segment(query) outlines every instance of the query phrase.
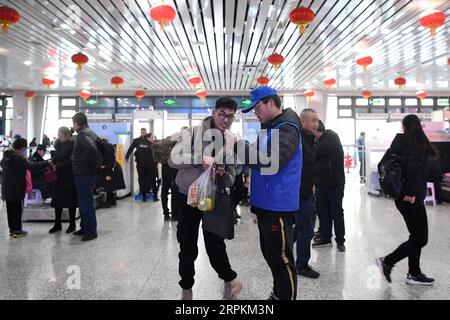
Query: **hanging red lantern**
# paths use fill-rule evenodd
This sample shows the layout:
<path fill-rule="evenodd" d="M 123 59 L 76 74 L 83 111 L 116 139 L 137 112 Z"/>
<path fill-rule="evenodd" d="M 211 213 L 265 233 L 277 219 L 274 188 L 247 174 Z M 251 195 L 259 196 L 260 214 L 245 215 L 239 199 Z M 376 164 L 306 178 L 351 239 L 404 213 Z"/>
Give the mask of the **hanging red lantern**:
<path fill-rule="evenodd" d="M 194 89 L 197 89 L 198 85 L 200 85 L 202 82 L 202 78 L 198 76 L 193 76 L 189 78 L 188 83 L 189 81 L 190 85 L 192 85 Z"/>
<path fill-rule="evenodd" d="M 420 25 L 430 30 L 433 37 L 436 35 L 436 29 L 441 26 L 445 23 L 446 17 L 444 13 L 440 11 L 436 10 L 432 10 L 434 11 L 429 12 L 422 16 L 419 20 Z"/>
<path fill-rule="evenodd" d="M 336 79 L 332 78 L 330 78 L 323 81 L 323 83 L 327 86 L 328 90 L 332 90 L 333 89 L 333 85 L 334 85 L 337 83 Z"/>
<path fill-rule="evenodd" d="M 363 91 L 361 95 L 362 95 L 362 97 L 366 99 L 370 99 L 373 95 L 372 92 L 368 91 Z"/>
<path fill-rule="evenodd" d="M 299 30 L 300 34 L 303 34 L 307 25 L 308 25 L 314 20 L 315 16 L 314 12 L 310 9 L 303 6 L 300 6 L 300 7 L 293 10 L 290 14 L 290 21 L 295 24 L 299 26 Z"/>
<path fill-rule="evenodd" d="M 21 18 L 19 13 L 14 9 L 6 6 L 0 6 L 0 23 L 2 26 L 2 31 L 6 34 L 9 30 L 9 26 L 15 24 L 19 22 Z"/>
<path fill-rule="evenodd" d="M 269 84 L 270 80 L 268 77 L 261 77 L 257 79 L 257 83 L 261 86 L 267 86 Z"/>
<path fill-rule="evenodd" d="M 312 98 L 315 96 L 315 92 L 314 91 L 309 89 L 310 90 L 306 90 L 304 93 L 305 97 L 307 97 L 307 101 L 310 102 L 311 102 Z"/>
<path fill-rule="evenodd" d="M 395 79 L 394 82 L 399 88 L 399 90 L 402 90 L 406 83 L 406 79 L 402 77 L 399 77 Z"/>
<path fill-rule="evenodd" d="M 421 100 L 422 100 L 427 97 L 427 92 L 424 91 L 424 90 L 420 90 L 416 92 L 416 97 Z"/>
<path fill-rule="evenodd" d="M 450 58 L 448 58 L 448 64 L 450 67 Z"/>
<path fill-rule="evenodd" d="M 77 64 L 77 70 L 80 71 L 82 70 L 83 66 L 89 62 L 89 60 L 88 56 L 87 56 L 80 52 L 81 53 L 76 54 L 72 56 L 72 62 L 75 64 Z"/>
<path fill-rule="evenodd" d="M 47 78 L 43 78 L 41 81 L 43 85 L 44 84 L 48 90 L 49 89 L 50 89 L 53 84 L 54 86 L 55 82 L 55 81 L 51 79 Z"/>
<path fill-rule="evenodd" d="M 278 70 L 280 66 L 280 65 L 284 63 L 285 59 L 282 55 L 274 53 L 268 57 L 268 60 L 269 64 L 273 65 L 276 71 L 277 70 Z"/>
<path fill-rule="evenodd" d="M 31 102 L 32 101 L 35 96 L 36 98 L 36 92 L 32 91 L 28 91 L 26 92 L 25 93 L 25 98 L 26 96 L 29 102 Z"/>
<path fill-rule="evenodd" d="M 120 90 L 120 86 L 125 82 L 123 78 L 119 77 L 115 77 L 111 79 L 111 82 L 114 86 L 115 84 L 116 90 Z"/>
<path fill-rule="evenodd" d="M 198 90 L 196 93 L 197 97 L 201 99 L 205 99 L 207 95 L 207 94 L 206 90 L 202 89 Z"/>
<path fill-rule="evenodd" d="M 141 90 L 137 90 L 135 93 L 135 95 L 139 102 L 145 97 L 145 91 Z"/>
<path fill-rule="evenodd" d="M 356 60 L 356 63 L 361 66 L 363 66 L 363 70 L 366 71 L 367 71 L 367 67 L 373 63 L 373 58 L 370 56 L 366 56 L 361 58 L 360 58 Z"/>
<path fill-rule="evenodd" d="M 153 7 L 150 11 L 150 16 L 151 18 L 159 23 L 161 27 L 161 29 L 164 29 L 165 24 L 171 22 L 175 19 L 177 14 L 175 9 L 171 6 L 162 4 L 164 5 L 160 5 Z"/>
<path fill-rule="evenodd" d="M 91 93 L 87 90 L 84 90 L 80 92 L 80 97 L 85 101 L 86 101 L 91 97 Z"/>

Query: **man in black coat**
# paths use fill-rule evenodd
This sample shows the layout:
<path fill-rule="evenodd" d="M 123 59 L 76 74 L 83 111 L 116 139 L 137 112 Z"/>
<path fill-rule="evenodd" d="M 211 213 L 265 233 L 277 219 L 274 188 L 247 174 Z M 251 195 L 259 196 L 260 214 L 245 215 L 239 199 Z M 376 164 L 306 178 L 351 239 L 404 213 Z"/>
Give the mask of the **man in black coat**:
<path fill-rule="evenodd" d="M 22 230 L 22 224 L 23 202 L 25 195 L 27 186 L 26 177 L 26 171 L 32 169 L 45 169 L 52 161 L 34 162 L 26 160 L 24 156 L 27 146 L 27 141 L 21 137 L 13 143 L 13 150 L 7 150 L 4 154 L 1 164 L 3 170 L 2 179 L 3 177 L 2 194 L 3 201 L 6 201 L 7 207 L 7 211 L 8 223 L 10 231 L 10 236 L 16 238 L 24 238 L 28 233 Z"/>
<path fill-rule="evenodd" d="M 312 109 L 304 109 L 300 116 L 302 123 L 302 127 L 301 134 L 303 151 L 302 149 L 303 162 L 300 195 L 300 208 L 296 215 L 296 223 L 295 232 L 297 244 L 297 248 L 296 267 L 298 275 L 305 277 L 315 279 L 321 275 L 313 269 L 309 264 L 311 253 L 311 241 L 314 237 L 315 215 L 315 198 L 313 190 L 315 176 L 316 156 L 314 144 L 314 134 L 316 133 L 319 123 L 319 117 L 316 111 Z"/>
<path fill-rule="evenodd" d="M 316 138 L 316 177 L 315 182 L 320 224 L 321 236 L 312 244 L 313 248 L 326 247 L 332 246 L 331 237 L 332 239 L 332 228 L 334 223 L 334 228 L 338 251 L 345 252 L 345 231 L 344 214 L 342 206 L 342 202 L 344 194 L 345 181 L 344 160 L 344 155 L 343 148 L 338 135 L 333 130 L 325 130 L 323 123 L 319 128 Z"/>
<path fill-rule="evenodd" d="M 73 235 L 83 236 L 82 241 L 90 241 L 97 238 L 97 224 L 93 193 L 95 188 L 96 178 L 99 162 L 99 152 L 97 147 L 101 142 L 100 138 L 88 127 L 88 121 L 86 115 L 82 113 L 77 113 L 72 119 L 74 128 L 77 133 L 74 146 L 72 162 L 72 166 L 75 177 L 75 182 L 77 193 L 78 202 L 80 210 L 81 221 L 80 226 L 82 228 Z"/>

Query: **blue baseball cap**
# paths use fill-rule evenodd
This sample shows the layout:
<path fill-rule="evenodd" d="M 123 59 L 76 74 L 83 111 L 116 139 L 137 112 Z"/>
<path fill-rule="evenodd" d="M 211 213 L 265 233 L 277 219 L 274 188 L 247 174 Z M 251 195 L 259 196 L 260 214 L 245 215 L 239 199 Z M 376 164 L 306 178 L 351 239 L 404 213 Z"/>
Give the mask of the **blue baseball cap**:
<path fill-rule="evenodd" d="M 249 106 L 243 110 L 242 111 L 243 113 L 247 113 L 251 111 L 254 107 L 256 105 L 262 100 L 268 97 L 272 96 L 277 95 L 277 91 L 273 88 L 266 86 L 261 86 L 251 91 L 251 102 Z"/>

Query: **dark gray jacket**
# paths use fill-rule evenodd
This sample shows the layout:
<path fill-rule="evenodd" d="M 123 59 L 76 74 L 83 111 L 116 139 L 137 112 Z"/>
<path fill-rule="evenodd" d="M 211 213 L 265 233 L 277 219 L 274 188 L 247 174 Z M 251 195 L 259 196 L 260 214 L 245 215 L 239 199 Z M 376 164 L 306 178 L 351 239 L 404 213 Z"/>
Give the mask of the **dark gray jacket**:
<path fill-rule="evenodd" d="M 168 162 L 168 165 L 173 168 L 179 170 L 176 179 L 176 183 L 181 193 L 187 195 L 190 187 L 204 172 L 202 164 L 202 156 L 199 154 L 198 156 L 194 154 L 192 145 L 194 140 L 201 138 L 201 135 L 197 134 L 198 130 L 202 130 L 204 133 L 208 130 L 214 128 L 214 121 L 212 117 L 209 117 L 202 122 L 201 125 L 193 129 L 194 139 L 192 139 L 192 135 L 186 136 L 178 142 L 177 146 L 172 150 L 171 157 Z M 226 188 L 230 188 L 233 186 L 236 174 L 235 163 L 225 165 L 225 175 L 221 178 L 223 182 L 223 186 Z M 183 156 L 183 159 L 186 159 L 185 163 L 181 164 L 174 164 L 173 158 L 178 156 Z M 203 153 L 210 143 L 210 142 L 203 141 L 202 146 Z M 231 150 L 231 154 L 225 155 L 234 158 L 233 150 Z M 182 154 L 183 150 L 190 153 L 187 154 Z"/>
<path fill-rule="evenodd" d="M 95 175 L 97 172 L 97 168 L 99 156 L 97 147 L 101 142 L 100 138 L 87 126 L 85 126 L 80 130 L 75 138 L 75 142 L 73 151 L 72 164 L 73 172 L 75 176 L 84 175 Z"/>

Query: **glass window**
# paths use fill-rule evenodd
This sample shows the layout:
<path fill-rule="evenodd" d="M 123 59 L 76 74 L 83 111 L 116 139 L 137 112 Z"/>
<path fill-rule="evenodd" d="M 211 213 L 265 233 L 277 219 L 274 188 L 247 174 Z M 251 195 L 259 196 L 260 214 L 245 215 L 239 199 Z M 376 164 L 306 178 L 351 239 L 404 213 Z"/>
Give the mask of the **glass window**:
<path fill-rule="evenodd" d="M 405 100 L 405 105 L 408 106 L 418 106 L 418 99 L 416 98 L 408 98 L 406 99 Z"/>
<path fill-rule="evenodd" d="M 149 97 L 147 97 L 143 98 L 140 102 L 137 98 L 126 97 L 124 98 L 119 98 L 117 99 L 117 103 L 119 108 L 131 108 L 142 107 L 147 108 L 153 105 L 153 99 Z"/>
<path fill-rule="evenodd" d="M 433 108 L 427 108 L 421 107 L 420 110 L 421 113 L 431 113 L 433 110 Z"/>
<path fill-rule="evenodd" d="M 359 113 L 357 114 L 364 113 L 369 113 L 369 109 L 367 108 L 355 108 L 355 113 Z"/>
<path fill-rule="evenodd" d="M 192 99 L 191 103 L 192 108 L 214 108 L 217 98 L 213 97 L 208 97 L 204 99 L 200 99 L 196 98 Z"/>
<path fill-rule="evenodd" d="M 421 101 L 421 105 L 424 106 L 433 106 L 434 104 L 434 100 L 432 99 L 424 99 Z"/>
<path fill-rule="evenodd" d="M 155 108 L 175 108 L 173 107 L 189 108 L 190 106 L 190 98 L 186 98 L 168 97 L 163 97 L 159 98 L 155 98 L 154 105 L 155 103 Z"/>
<path fill-rule="evenodd" d="M 77 104 L 77 99 L 75 98 L 62 98 L 61 101 L 61 106 L 64 107 L 75 107 Z"/>
<path fill-rule="evenodd" d="M 44 129 L 43 133 L 47 135 L 51 139 L 58 136 L 57 135 L 59 127 L 59 96 L 49 96 L 47 99 L 47 103 L 45 111 L 45 118 Z"/>
<path fill-rule="evenodd" d="M 352 99 L 350 98 L 340 98 L 339 101 L 339 105 L 344 106 L 351 106 L 352 104 Z"/>
<path fill-rule="evenodd" d="M 383 113 L 387 112 L 385 110 L 385 108 L 376 107 L 372 107 L 371 109 L 371 113 Z"/>
<path fill-rule="evenodd" d="M 405 113 L 418 113 L 418 109 L 417 107 L 413 108 L 415 107 L 407 107 L 409 108 L 405 108 Z"/>
<path fill-rule="evenodd" d="M 350 109 L 340 109 L 339 112 L 339 117 L 352 117 L 352 110 Z"/>
<path fill-rule="evenodd" d="M 388 113 L 402 113 L 402 108 L 388 108 Z"/>
<path fill-rule="evenodd" d="M 368 100 L 363 98 L 359 98 L 357 99 L 356 100 L 356 105 L 359 106 L 368 106 Z"/>
<path fill-rule="evenodd" d="M 392 106 L 401 106 L 401 99 L 399 98 L 390 98 L 389 101 L 389 105 Z"/>
<path fill-rule="evenodd" d="M 338 105 L 338 101 L 337 97 L 328 97 L 327 110 L 327 114 L 326 116 L 327 120 L 330 119 L 337 119 L 338 117 L 338 110 L 337 112 Z"/>

